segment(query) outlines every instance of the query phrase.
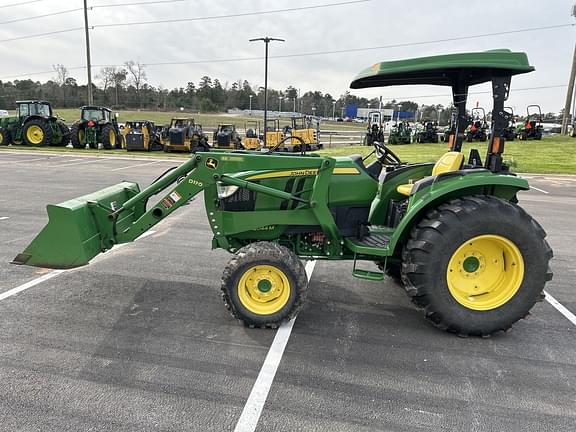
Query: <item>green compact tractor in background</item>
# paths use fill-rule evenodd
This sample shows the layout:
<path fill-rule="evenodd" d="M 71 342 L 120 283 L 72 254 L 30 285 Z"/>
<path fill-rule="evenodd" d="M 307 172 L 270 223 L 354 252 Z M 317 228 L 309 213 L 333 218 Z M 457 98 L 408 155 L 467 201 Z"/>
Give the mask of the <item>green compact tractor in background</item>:
<path fill-rule="evenodd" d="M 388 140 L 388 144 L 394 145 L 395 144 L 410 144 L 411 142 L 412 130 L 407 122 L 403 121 L 394 125 L 391 129 L 390 134 Z"/>
<path fill-rule="evenodd" d="M 384 125 L 382 120 L 382 116 L 380 111 L 374 111 L 368 113 L 368 122 L 367 129 L 364 141 L 364 144 L 368 146 L 372 146 L 374 142 L 384 143 Z"/>
<path fill-rule="evenodd" d="M 91 148 L 96 149 L 101 142 L 103 149 L 110 149 L 123 148 L 123 136 L 120 131 L 116 117 L 109 108 L 97 106 L 85 106 L 81 108 L 81 119 L 73 124 L 71 131 L 71 143 L 74 148 L 84 148 L 88 145 Z"/>
<path fill-rule="evenodd" d="M 24 251 L 15 257 L 14 263 L 53 268 L 70 268 L 85 265 L 95 256 L 121 243 L 132 242 L 203 191 L 208 222 L 213 234 L 212 248 L 224 249 L 232 255 L 222 275 L 222 297 L 231 314 L 250 326 L 275 327 L 296 315 L 304 303 L 309 285 L 302 260 L 348 261 L 354 277 L 381 282 L 386 273 L 401 282 L 413 303 L 439 328 L 461 335 L 485 336 L 510 328 L 514 322 L 526 316 L 537 301 L 542 300 L 544 285 L 552 276 L 548 265 L 552 255 L 542 227 L 518 205 L 520 192 L 529 190 L 528 181 L 511 173 L 502 160 L 505 144 L 503 131 L 507 124 L 503 104 L 508 95 L 511 76 L 534 71 L 525 54 L 500 50 L 379 63 L 361 72 L 351 83 L 353 89 L 399 85 L 425 84 L 450 86 L 458 113 L 449 151 L 433 163 L 408 163 L 399 159 L 387 145 L 374 142 L 375 160 L 367 165 L 360 155 L 337 157 L 242 150 L 197 153 L 141 190 L 136 183 L 123 182 L 100 191 L 48 207 L 48 224 Z M 467 121 L 466 106 L 468 87 L 487 82 L 492 83 L 494 102 L 491 141 L 483 164 L 477 149 L 471 149 L 468 159 L 461 151 Z M 314 313 L 312 304 L 307 312 Z"/>
<path fill-rule="evenodd" d="M 0 145 L 19 144 L 23 143 L 30 146 L 66 146 L 70 138 L 70 131 L 67 125 L 56 117 L 49 102 L 37 100 L 31 100 L 27 101 L 16 101 L 17 113 L 15 117 L 0 117 Z"/>
<path fill-rule="evenodd" d="M 437 124 L 429 121 L 424 125 L 423 130 L 419 131 L 416 135 L 416 143 L 438 143 L 439 140 L 438 135 L 438 129 Z"/>
<path fill-rule="evenodd" d="M 541 109 L 539 105 L 527 105 L 527 114 L 526 121 L 518 125 L 516 133 L 519 140 L 541 140 L 543 133 L 542 116 Z"/>
<path fill-rule="evenodd" d="M 473 108 L 471 111 L 471 117 L 470 122 L 466 130 L 466 139 L 468 142 L 479 141 L 486 141 L 488 137 L 488 124 L 486 120 L 486 114 L 484 108 Z"/>

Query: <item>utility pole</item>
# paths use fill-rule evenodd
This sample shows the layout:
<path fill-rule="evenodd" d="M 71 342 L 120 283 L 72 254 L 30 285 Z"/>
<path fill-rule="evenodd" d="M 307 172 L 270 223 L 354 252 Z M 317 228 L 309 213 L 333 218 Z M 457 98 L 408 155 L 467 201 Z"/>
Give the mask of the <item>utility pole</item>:
<path fill-rule="evenodd" d="M 86 46 L 87 66 L 87 75 L 88 83 L 87 87 L 88 91 L 88 105 L 93 105 L 92 81 L 91 72 L 91 68 L 90 45 L 89 34 L 88 19 L 88 15 L 87 0 L 84 0 L 84 11 L 85 33 Z"/>
<path fill-rule="evenodd" d="M 561 131 L 562 135 L 566 135 L 568 130 L 568 124 L 570 120 L 570 114 L 571 104 L 573 96 L 574 90 L 574 86 L 576 75 L 576 43 L 574 49 L 572 63 L 571 71 L 569 80 L 564 109 L 562 127 Z M 572 17 L 576 17 L 576 4 L 574 4 L 571 13 Z"/>
<path fill-rule="evenodd" d="M 250 39 L 249 42 L 259 41 L 263 41 L 265 44 L 265 72 L 264 95 L 264 143 L 264 147 L 267 147 L 267 143 L 266 141 L 267 135 L 266 130 L 267 132 L 267 88 L 268 66 L 268 44 L 272 41 L 276 41 L 285 42 L 284 39 L 265 37 L 261 38 Z"/>

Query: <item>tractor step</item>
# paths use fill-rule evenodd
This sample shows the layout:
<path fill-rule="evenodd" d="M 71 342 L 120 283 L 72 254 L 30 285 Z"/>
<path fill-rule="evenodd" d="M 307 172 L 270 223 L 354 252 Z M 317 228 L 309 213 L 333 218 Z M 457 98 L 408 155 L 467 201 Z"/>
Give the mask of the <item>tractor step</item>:
<path fill-rule="evenodd" d="M 357 258 L 355 253 L 352 273 L 354 277 L 361 279 L 375 281 L 379 281 L 384 280 L 384 273 L 382 272 L 368 270 L 362 269 L 357 268 Z"/>
<path fill-rule="evenodd" d="M 352 273 L 354 277 L 361 279 L 373 281 L 380 281 L 384 280 L 384 273 L 380 272 L 376 272 L 367 270 L 359 269 L 354 269 Z"/>
<path fill-rule="evenodd" d="M 390 236 L 380 233 L 375 233 L 373 232 L 360 238 L 356 237 L 348 237 L 344 239 L 346 246 L 352 251 L 357 254 L 363 254 L 381 256 L 385 256 L 389 255 L 388 249 L 388 245 L 390 241 Z"/>

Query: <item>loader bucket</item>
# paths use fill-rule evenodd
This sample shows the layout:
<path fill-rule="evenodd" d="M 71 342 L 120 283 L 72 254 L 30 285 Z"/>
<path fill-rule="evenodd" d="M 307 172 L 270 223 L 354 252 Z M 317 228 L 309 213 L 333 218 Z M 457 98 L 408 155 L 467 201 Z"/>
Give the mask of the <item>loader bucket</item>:
<path fill-rule="evenodd" d="M 11 263 L 59 269 L 67 269 L 86 265 L 95 256 L 113 246 L 115 222 L 111 214 L 115 210 L 119 209 L 124 203 L 139 192 L 137 183 L 123 182 L 113 186 L 55 205 L 47 205 L 48 223 L 23 252 L 15 257 Z M 128 223 L 134 218 L 134 210 L 120 213 L 117 222 Z"/>

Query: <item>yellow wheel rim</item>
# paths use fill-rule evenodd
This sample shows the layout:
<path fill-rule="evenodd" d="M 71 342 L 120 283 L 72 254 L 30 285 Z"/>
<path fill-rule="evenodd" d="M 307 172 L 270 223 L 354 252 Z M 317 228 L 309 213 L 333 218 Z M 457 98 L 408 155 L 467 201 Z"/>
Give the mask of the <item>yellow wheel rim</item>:
<path fill-rule="evenodd" d="M 85 144 L 85 131 L 81 129 L 78 132 L 78 140 L 80 144 Z"/>
<path fill-rule="evenodd" d="M 276 313 L 286 305 L 289 299 L 291 290 L 290 282 L 284 272 L 275 266 L 267 265 L 256 265 L 246 270 L 241 277 L 237 287 L 239 300 L 246 309 L 254 314 L 263 315 L 268 315 Z"/>
<path fill-rule="evenodd" d="M 482 235 L 471 239 L 462 244 L 454 253 L 449 261 L 446 276 L 449 290 L 454 299 L 462 305 L 470 309 L 482 311 L 490 310 L 500 307 L 511 299 L 516 293 L 520 287 L 524 277 L 524 263 L 521 252 L 515 244 L 502 236 L 494 235 Z"/>
<path fill-rule="evenodd" d="M 109 143 L 111 146 L 115 146 L 116 144 L 116 134 L 114 130 L 112 129 L 110 129 L 109 134 Z"/>
<path fill-rule="evenodd" d="M 27 138 L 28 141 L 32 144 L 33 144 L 37 145 L 42 143 L 44 139 L 44 132 L 40 126 L 35 125 L 31 125 L 27 130 L 26 134 Z"/>
<path fill-rule="evenodd" d="M 1 131 L 0 133 L 0 143 L 3 143 L 4 137 Z"/>

